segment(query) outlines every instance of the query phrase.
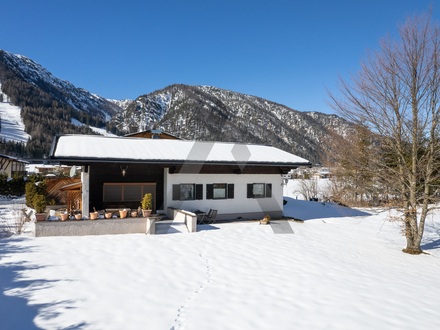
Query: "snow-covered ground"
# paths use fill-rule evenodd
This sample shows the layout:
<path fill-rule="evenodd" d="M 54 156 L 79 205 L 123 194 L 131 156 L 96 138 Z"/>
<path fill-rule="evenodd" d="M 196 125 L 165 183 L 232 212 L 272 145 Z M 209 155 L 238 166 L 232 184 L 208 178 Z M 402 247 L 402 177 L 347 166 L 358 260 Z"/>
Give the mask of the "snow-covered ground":
<path fill-rule="evenodd" d="M 26 234 L 0 239 L 0 328 L 7 329 L 267 329 L 440 329 L 439 307 L 440 303 L 440 210 L 429 217 L 422 247 L 429 255 L 411 256 L 400 251 L 406 246 L 398 224 L 386 221 L 389 212 L 376 209 L 355 210 L 329 204 L 299 200 L 294 196 L 286 196 L 285 214 L 304 219 L 304 223 L 288 222 L 295 234 L 275 234 L 270 226 L 262 226 L 257 223 L 236 223 L 198 226 L 199 232 L 190 234 L 181 233 L 151 236 L 139 234 L 98 236 L 34 238 Z M 10 206 L 0 204 L 0 216 L 4 216 Z"/>
<path fill-rule="evenodd" d="M 97 133 L 104 136 L 116 137 L 118 135 L 113 134 L 110 132 L 106 131 L 106 129 L 104 128 L 98 128 L 91 126 L 89 126 L 90 129 L 96 133 Z M 71 119 L 71 123 L 77 126 L 83 126 L 86 125 L 77 120 L 73 118 Z"/>
<path fill-rule="evenodd" d="M 5 102 L 0 102 L 0 115 L 1 121 L 0 138 L 5 138 L 6 142 L 11 140 L 19 142 L 23 142 L 26 144 L 30 135 L 25 132 L 25 126 L 22 119 L 20 115 L 21 109 L 20 107 L 10 104 L 8 97 L 4 94 L 2 94 L 0 89 L 0 92 L 3 96 L 3 101 Z M 1 89 L 1 83 L 0 86 Z"/>

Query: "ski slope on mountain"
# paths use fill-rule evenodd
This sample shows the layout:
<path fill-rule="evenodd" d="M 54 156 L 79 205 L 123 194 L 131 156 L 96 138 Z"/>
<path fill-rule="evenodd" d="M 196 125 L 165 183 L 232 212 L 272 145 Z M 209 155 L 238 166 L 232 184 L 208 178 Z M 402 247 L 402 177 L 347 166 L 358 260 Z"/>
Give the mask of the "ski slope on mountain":
<path fill-rule="evenodd" d="M 6 142 L 13 141 L 22 142 L 26 144 L 30 135 L 25 132 L 25 126 L 22 119 L 20 114 L 21 108 L 13 105 L 8 102 L 0 102 L 0 113 L 1 123 L 0 134 L 0 138 L 5 138 Z M 6 98 L 5 94 L 2 94 L 5 100 Z"/>

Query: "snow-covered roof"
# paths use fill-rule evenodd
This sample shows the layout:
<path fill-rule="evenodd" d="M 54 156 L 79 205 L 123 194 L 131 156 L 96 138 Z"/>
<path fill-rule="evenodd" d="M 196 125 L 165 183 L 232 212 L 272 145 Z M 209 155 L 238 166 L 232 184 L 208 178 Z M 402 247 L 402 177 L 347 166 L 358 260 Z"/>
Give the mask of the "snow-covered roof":
<path fill-rule="evenodd" d="M 11 159 L 14 160 L 19 160 L 17 158 L 12 156 L 1 154 L 0 153 L 0 157 L 5 158 Z"/>
<path fill-rule="evenodd" d="M 53 143 L 50 158 L 54 160 L 63 161 L 103 162 L 107 161 L 126 162 L 159 163 L 170 163 L 177 164 L 190 163 L 205 164 L 231 164 L 296 166 L 301 165 L 311 165 L 308 160 L 302 158 L 274 147 L 261 145 L 219 142 L 208 142 L 160 139 L 128 138 L 120 137 L 116 138 L 90 135 L 62 135 L 56 137 Z"/>
<path fill-rule="evenodd" d="M 28 164 L 28 162 L 23 160 L 21 160 L 15 157 L 7 155 L 1 154 L 0 153 L 0 158 L 7 158 L 13 160 L 17 162 Z"/>

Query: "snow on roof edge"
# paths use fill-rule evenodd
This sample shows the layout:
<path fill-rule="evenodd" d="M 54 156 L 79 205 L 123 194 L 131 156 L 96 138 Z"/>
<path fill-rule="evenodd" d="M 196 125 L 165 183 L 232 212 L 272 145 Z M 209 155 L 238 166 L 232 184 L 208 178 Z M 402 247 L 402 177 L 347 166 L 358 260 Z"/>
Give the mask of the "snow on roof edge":
<path fill-rule="evenodd" d="M 226 164 L 237 163 L 274 165 L 312 165 L 308 160 L 274 147 L 255 144 L 232 142 L 198 141 L 117 137 L 110 137 L 74 134 L 57 135 L 53 142 L 50 154 L 51 159 L 56 160 L 73 161 L 77 160 L 88 161 L 119 161 L 123 160 L 137 162 L 160 163 L 217 163 Z"/>

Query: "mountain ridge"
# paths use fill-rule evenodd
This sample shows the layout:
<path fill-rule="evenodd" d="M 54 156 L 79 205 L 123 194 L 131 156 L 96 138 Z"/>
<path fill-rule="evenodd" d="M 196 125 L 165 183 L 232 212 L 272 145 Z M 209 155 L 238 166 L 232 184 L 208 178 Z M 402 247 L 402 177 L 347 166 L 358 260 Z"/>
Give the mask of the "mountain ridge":
<path fill-rule="evenodd" d="M 147 129 L 160 129 L 186 139 L 225 141 L 232 142 L 247 142 L 273 145 L 281 149 L 318 162 L 326 159 L 328 151 L 325 140 L 336 134 L 343 138 L 347 137 L 352 127 L 350 123 L 336 115 L 329 115 L 317 112 L 303 112 L 295 110 L 281 104 L 250 95 L 235 92 L 211 86 L 205 86 L 174 84 L 148 94 L 141 95 L 129 104 L 127 108 L 113 117 L 110 122 L 123 132 L 130 133 Z M 224 131 L 229 132 L 225 137 Z"/>
<path fill-rule="evenodd" d="M 134 100 L 127 99 L 121 100 L 106 99 L 54 76 L 45 68 L 25 56 L 13 54 L 0 50 L 0 82 L 3 95 L 8 95 L 8 100 L 15 105 L 20 106 L 26 132 L 32 137 L 26 148 L 9 146 L 10 150 L 21 149 L 16 153 L 25 153 L 29 156 L 35 156 L 35 146 L 38 145 L 38 155 L 48 154 L 54 134 L 97 134 L 88 127 L 94 126 L 100 128 L 104 126 L 114 134 L 120 135 L 150 129 L 160 129 L 182 138 L 191 140 L 253 143 L 271 145 L 315 162 L 323 162 L 328 154 L 328 139 L 335 135 L 345 138 L 352 128 L 351 124 L 336 115 L 329 115 L 313 111 L 302 112 L 269 100 L 212 86 L 175 84 L 138 97 Z M 6 149 L 0 146 L 0 151 Z"/>

